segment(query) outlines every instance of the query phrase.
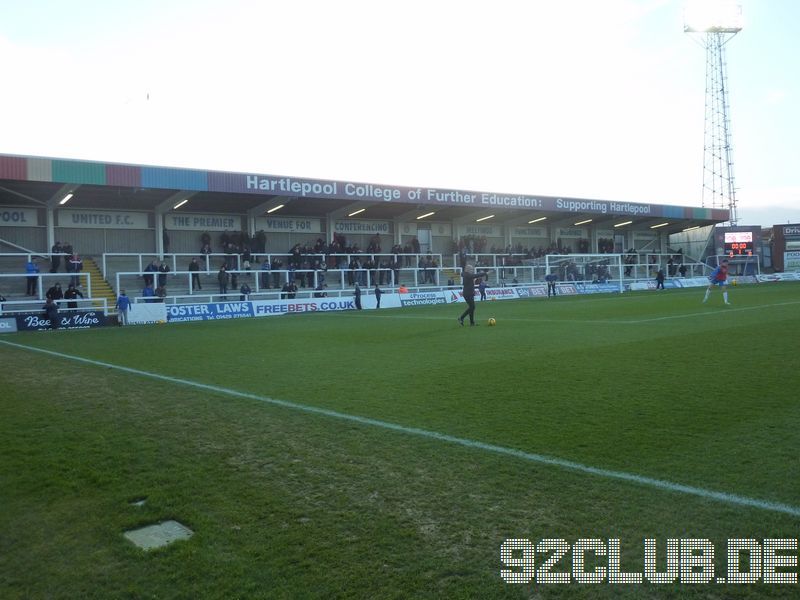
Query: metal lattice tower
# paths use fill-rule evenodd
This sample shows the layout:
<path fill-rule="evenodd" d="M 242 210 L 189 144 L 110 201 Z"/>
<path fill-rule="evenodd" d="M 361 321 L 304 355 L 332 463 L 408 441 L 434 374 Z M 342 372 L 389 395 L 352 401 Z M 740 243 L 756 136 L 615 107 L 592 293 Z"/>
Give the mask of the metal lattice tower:
<path fill-rule="evenodd" d="M 699 25 L 687 23 L 683 29 L 687 32 L 701 34 L 697 39 L 706 51 L 703 185 L 702 192 L 702 207 L 728 208 L 730 215 L 730 224 L 735 226 L 738 222 L 730 129 L 730 111 L 728 98 L 727 65 L 725 58 L 725 44 L 741 30 L 741 6 L 731 2 L 718 2 L 713 8 L 719 12 L 712 14 L 707 12 L 701 15 L 703 22 Z"/>

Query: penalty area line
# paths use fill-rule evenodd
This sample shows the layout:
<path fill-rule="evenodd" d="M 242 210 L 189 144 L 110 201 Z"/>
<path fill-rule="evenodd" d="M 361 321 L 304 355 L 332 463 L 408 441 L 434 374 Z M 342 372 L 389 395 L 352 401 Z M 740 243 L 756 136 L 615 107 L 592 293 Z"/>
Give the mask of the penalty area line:
<path fill-rule="evenodd" d="M 726 504 L 758 509 L 800 517 L 800 507 L 787 504 L 696 487 L 621 471 L 610 470 L 556 457 L 534 453 L 414 427 L 406 426 L 368 417 L 359 416 L 227 388 L 142 370 L 12 342 L 0 339 L 0 345 L 43 354 L 57 358 L 113 370 L 173 384 L 229 396 L 253 400 L 296 411 L 323 416 L 427 439 L 435 440 L 490 453 L 513 457 L 527 462 L 555 467 L 565 470 L 592 475 L 606 479 L 617 480 L 659 490 L 693 496 Z"/>

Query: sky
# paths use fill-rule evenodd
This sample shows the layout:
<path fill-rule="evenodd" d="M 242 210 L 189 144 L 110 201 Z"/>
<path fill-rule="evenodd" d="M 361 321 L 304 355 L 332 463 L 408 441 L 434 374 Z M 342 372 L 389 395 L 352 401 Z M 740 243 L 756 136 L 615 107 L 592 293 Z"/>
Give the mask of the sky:
<path fill-rule="evenodd" d="M 124 0 L 0 0 L 0 153 L 430 187 L 549 196 L 563 196 L 689 206 L 702 206 L 705 80 L 705 52 L 699 42 L 683 32 L 684 0 L 408 0 L 296 0 L 290 1 Z M 726 44 L 732 147 L 740 226 L 800 223 L 800 120 L 797 109 L 800 99 L 800 0 L 741 0 L 745 27 Z"/>

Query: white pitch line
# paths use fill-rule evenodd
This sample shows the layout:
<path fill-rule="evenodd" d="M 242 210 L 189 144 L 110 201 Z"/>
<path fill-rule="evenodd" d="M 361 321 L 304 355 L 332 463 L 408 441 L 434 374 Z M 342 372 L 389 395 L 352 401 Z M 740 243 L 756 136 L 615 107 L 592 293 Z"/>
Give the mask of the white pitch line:
<path fill-rule="evenodd" d="M 541 323 L 568 323 L 587 324 L 634 325 L 669 320 L 718 315 L 727 315 L 732 313 L 784 306 L 799 305 L 800 300 L 780 303 L 733 308 L 722 306 L 716 307 L 710 306 L 703 312 L 688 313 L 634 320 L 626 319 L 591 320 L 587 319 L 552 319 L 509 317 L 504 317 L 503 321 Z M 393 319 L 453 321 L 455 317 L 413 315 L 369 314 L 370 319 Z M 350 311 L 337 313 L 338 316 L 355 317 L 361 317 L 357 313 Z M 482 304 L 476 303 L 476 310 Z"/>
<path fill-rule="evenodd" d="M 620 323 L 637 324 L 666 320 L 700 316 L 716 315 L 755 310 L 777 307 L 795 305 L 800 304 L 800 301 L 787 302 L 771 304 L 742 307 L 727 307 L 723 306 L 712 312 L 706 311 L 702 312 L 690 313 L 645 319 L 641 320 L 632 320 L 620 321 Z"/>
<path fill-rule="evenodd" d="M 800 507 L 782 503 L 696 487 L 621 471 L 611 470 L 550 456 L 458 437 L 434 431 L 411 427 L 380 420 L 292 402 L 169 376 L 26 345 L 0 340 L 0 344 L 7 346 L 44 354 L 58 358 L 110 369 L 174 384 L 230 396 L 258 401 L 288 409 L 361 424 L 423 438 L 436 440 L 469 448 L 512 457 L 525 461 L 592 475 L 607 479 L 619 480 L 661 490 L 694 496 L 727 504 L 753 508 L 800 517 Z"/>

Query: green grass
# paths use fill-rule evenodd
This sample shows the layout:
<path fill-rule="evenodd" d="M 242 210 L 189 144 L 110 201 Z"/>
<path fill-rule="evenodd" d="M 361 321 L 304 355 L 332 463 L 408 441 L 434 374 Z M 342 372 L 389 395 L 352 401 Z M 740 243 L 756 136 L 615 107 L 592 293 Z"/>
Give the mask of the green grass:
<path fill-rule="evenodd" d="M 621 538 L 624 570 L 642 571 L 644 537 L 656 537 L 662 554 L 667 537 L 709 538 L 717 545 L 717 568 L 725 568 L 724 543 L 729 537 L 797 538 L 800 517 L 740 506 L 540 464 L 482 450 L 20 349 L 0 343 L 0 598 L 355 598 L 698 597 L 798 597 L 798 586 L 758 585 L 507 585 L 500 577 L 499 547 L 506 538 Z M 719 295 L 701 306 L 702 289 L 478 304 L 479 328 L 459 327 L 455 320 L 463 305 L 93 330 L 12 334 L 1 340 L 177 378 L 644 476 L 800 507 L 800 405 L 799 401 L 800 285 L 774 284 L 731 289 L 732 307 L 723 307 Z M 122 537 L 123 530 L 173 517 L 196 531 L 192 539 L 145 554 Z M 498 319 L 496 328 L 484 325 L 489 315 Z M 128 502 L 147 496 L 141 509 Z"/>

